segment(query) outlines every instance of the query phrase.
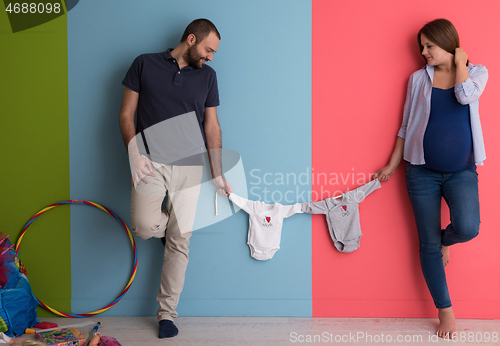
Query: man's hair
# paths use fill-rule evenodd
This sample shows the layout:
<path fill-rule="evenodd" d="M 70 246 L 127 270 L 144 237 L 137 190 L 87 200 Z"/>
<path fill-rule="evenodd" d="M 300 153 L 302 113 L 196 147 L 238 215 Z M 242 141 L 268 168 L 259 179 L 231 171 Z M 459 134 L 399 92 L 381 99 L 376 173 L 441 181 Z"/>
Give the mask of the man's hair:
<path fill-rule="evenodd" d="M 180 41 L 181 43 L 187 40 L 188 36 L 193 33 L 196 38 L 196 45 L 200 42 L 205 38 L 212 32 L 215 33 L 219 40 L 221 39 L 220 35 L 216 27 L 211 21 L 207 19 L 201 18 L 202 19 L 197 19 L 191 22 L 186 28 L 182 37 Z"/>
<path fill-rule="evenodd" d="M 420 50 L 421 53 L 423 49 L 421 42 L 421 35 L 424 34 L 430 41 L 434 43 L 441 48 L 450 53 L 454 55 L 456 48 L 460 47 L 460 42 L 458 34 L 456 29 L 450 21 L 446 19 L 437 19 L 430 22 L 421 28 L 417 36 L 417 39 Z M 424 60 L 426 61 L 425 57 L 423 56 Z"/>

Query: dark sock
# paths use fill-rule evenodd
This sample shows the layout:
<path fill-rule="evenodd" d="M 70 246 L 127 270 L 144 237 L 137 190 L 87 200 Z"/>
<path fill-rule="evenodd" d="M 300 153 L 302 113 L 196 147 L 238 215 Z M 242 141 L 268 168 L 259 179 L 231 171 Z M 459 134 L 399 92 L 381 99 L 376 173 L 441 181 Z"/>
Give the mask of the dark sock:
<path fill-rule="evenodd" d="M 178 329 L 171 320 L 161 320 L 159 323 L 159 333 L 158 337 L 161 338 L 170 338 L 176 336 L 178 333 Z"/>
<path fill-rule="evenodd" d="M 166 243 L 166 238 L 165 237 L 161 237 L 163 238 L 160 238 L 163 245 L 164 247 Z"/>

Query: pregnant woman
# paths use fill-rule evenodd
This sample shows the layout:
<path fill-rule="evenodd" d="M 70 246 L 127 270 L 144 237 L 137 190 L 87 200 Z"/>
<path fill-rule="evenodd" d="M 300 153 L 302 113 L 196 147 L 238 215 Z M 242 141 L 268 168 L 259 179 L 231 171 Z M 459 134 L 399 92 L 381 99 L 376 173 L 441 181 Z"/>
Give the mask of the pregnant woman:
<path fill-rule="evenodd" d="M 421 54 L 427 65 L 412 74 L 409 80 L 402 124 L 389 164 L 377 172 L 374 178 L 386 183 L 403 158 L 406 162 L 406 184 L 413 210 L 419 238 L 421 267 L 426 283 L 438 312 L 439 321 L 438 336 L 445 338 L 456 332 L 455 319 L 446 281 L 445 268 L 449 261 L 449 248 L 452 244 L 467 242 L 478 235 L 480 220 L 478 184 L 476 164 L 481 165 L 486 157 L 479 115 L 479 99 L 487 83 L 488 71 L 484 66 L 474 65 L 468 61 L 468 55 L 460 46 L 457 31 L 451 22 L 445 19 L 438 19 L 426 24 L 419 32 L 417 38 Z M 450 225 L 441 229 L 441 201 L 443 197 L 450 210 Z"/>

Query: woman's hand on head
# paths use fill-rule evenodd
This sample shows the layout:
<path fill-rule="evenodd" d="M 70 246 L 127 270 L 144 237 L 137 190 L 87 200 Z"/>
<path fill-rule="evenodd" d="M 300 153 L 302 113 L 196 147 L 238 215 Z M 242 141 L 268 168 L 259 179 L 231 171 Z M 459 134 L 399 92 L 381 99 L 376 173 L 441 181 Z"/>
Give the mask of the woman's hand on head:
<path fill-rule="evenodd" d="M 461 48 L 456 48 L 455 51 L 455 57 L 454 55 L 455 65 L 457 66 L 462 65 L 466 65 L 468 60 L 468 54 Z"/>

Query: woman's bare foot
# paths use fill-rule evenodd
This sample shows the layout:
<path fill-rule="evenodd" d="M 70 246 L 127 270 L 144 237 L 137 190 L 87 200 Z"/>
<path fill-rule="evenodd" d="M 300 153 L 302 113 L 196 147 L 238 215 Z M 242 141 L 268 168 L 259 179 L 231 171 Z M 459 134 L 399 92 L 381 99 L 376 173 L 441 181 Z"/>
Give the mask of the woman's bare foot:
<path fill-rule="evenodd" d="M 439 309 L 438 316 L 440 323 L 437 331 L 437 335 L 442 338 L 449 339 L 453 338 L 453 333 L 456 333 L 455 316 L 452 307 L 444 309 Z"/>
<path fill-rule="evenodd" d="M 442 252 L 443 266 L 446 267 L 450 260 L 450 257 L 449 246 L 442 246 Z"/>

